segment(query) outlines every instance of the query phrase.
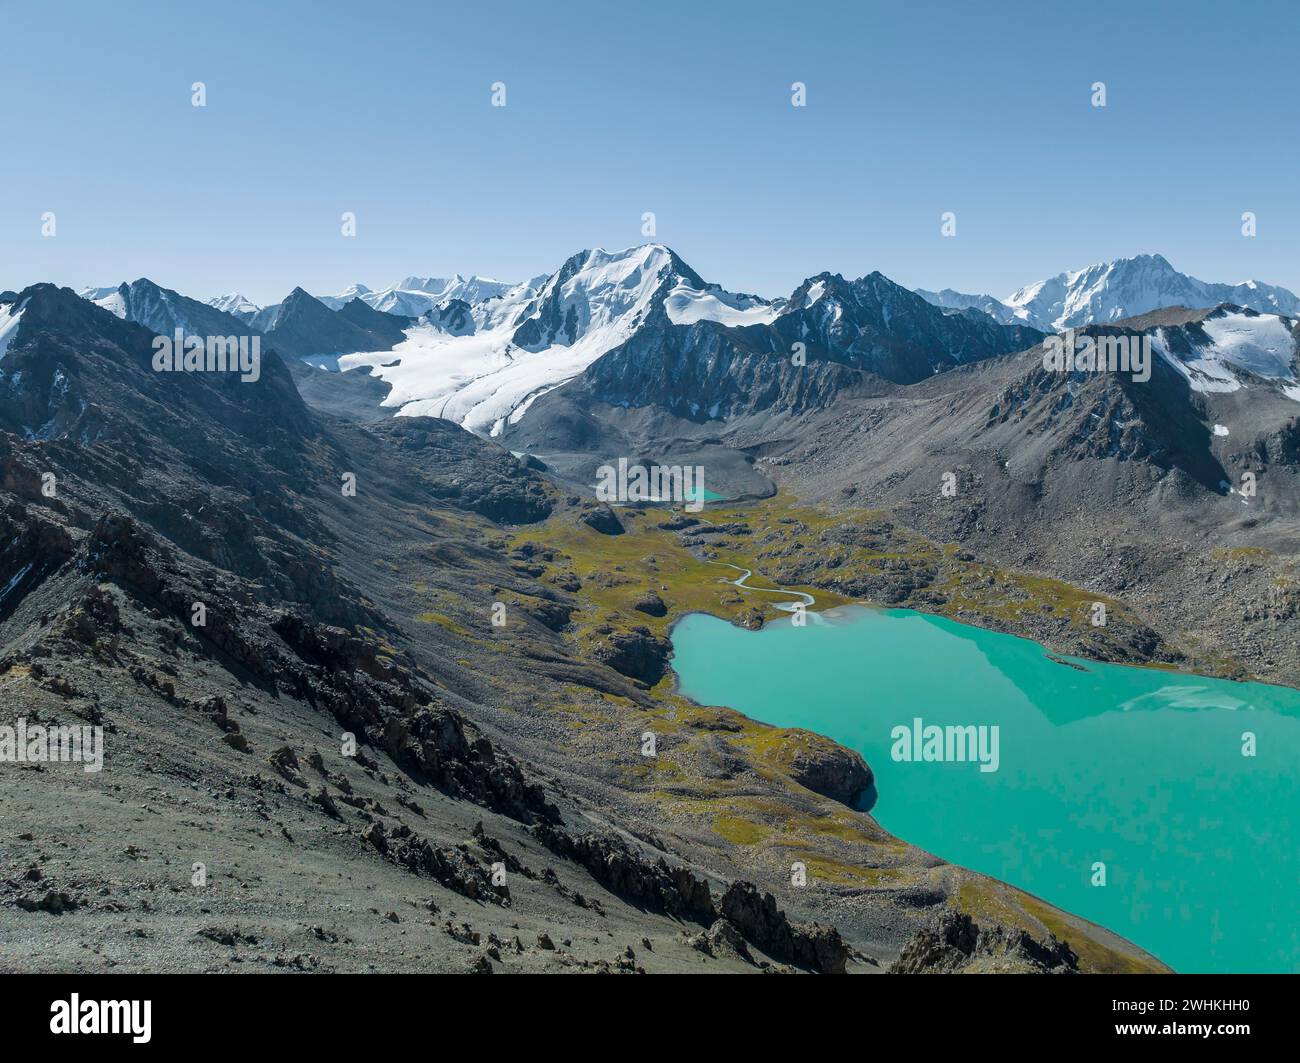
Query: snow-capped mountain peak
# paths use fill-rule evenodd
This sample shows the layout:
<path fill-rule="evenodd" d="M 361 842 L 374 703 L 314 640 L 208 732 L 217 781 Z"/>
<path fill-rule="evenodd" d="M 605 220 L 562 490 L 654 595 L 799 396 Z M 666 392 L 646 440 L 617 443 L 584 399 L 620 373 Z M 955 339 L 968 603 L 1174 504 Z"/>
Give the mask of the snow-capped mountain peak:
<path fill-rule="evenodd" d="M 439 278 L 410 276 L 405 278 L 392 287 L 398 290 L 425 292 L 431 294 L 440 294 L 453 282 L 443 278 Z M 460 279 L 458 274 L 456 279 Z"/>
<path fill-rule="evenodd" d="M 1028 324 L 1025 318 L 1017 315 L 1014 309 L 992 295 L 984 294 L 968 294 L 957 292 L 950 288 L 946 288 L 939 291 L 930 291 L 923 289 L 916 289 L 916 293 L 929 302 L 942 308 L 957 311 L 973 309 L 987 314 L 1002 324 Z"/>
<path fill-rule="evenodd" d="M 333 310 L 339 310 L 354 298 L 360 298 L 364 300 L 369 296 L 373 295 L 372 290 L 364 284 L 354 283 L 335 295 L 329 295 L 315 296 L 319 301 Z"/>
<path fill-rule="evenodd" d="M 256 314 L 261 308 L 239 293 L 231 293 L 208 300 L 208 304 L 219 310 L 232 314 L 243 319 Z"/>
<path fill-rule="evenodd" d="M 940 292 L 918 290 L 918 295 L 939 306 L 956 309 L 976 308 L 1001 320 L 1024 323 L 1047 332 L 1094 324 L 1105 324 L 1176 305 L 1198 310 L 1228 303 L 1266 313 L 1296 316 L 1300 311 L 1300 299 L 1287 289 L 1251 280 L 1237 284 L 1209 283 L 1180 272 L 1161 254 L 1143 254 L 1067 271 L 1020 288 L 1003 301 L 980 295 L 967 295 L 947 289 Z"/>
<path fill-rule="evenodd" d="M 196 334 L 226 334 L 241 323 L 247 323 L 247 315 L 230 314 L 212 302 L 204 303 L 163 287 L 145 277 L 128 284 L 124 282 L 115 288 L 82 288 L 76 294 L 120 318 L 142 325 L 160 335 L 169 333 L 177 327 Z"/>
<path fill-rule="evenodd" d="M 427 317 L 407 333 L 409 340 L 390 351 L 341 358 L 340 368 L 366 365 L 394 387 L 385 401 L 405 414 L 452 418 L 474 431 L 499 433 L 508 420 L 517 420 L 535 397 L 570 380 L 596 359 L 628 339 L 640 327 L 666 313 L 669 294 L 677 291 L 679 303 L 692 301 L 688 293 L 711 296 L 722 307 L 737 299 L 707 284 L 663 244 L 648 244 L 613 252 L 598 248 L 577 253 L 544 280 L 510 287 L 471 307 L 479 328 L 471 334 L 452 334 Z"/>
<path fill-rule="evenodd" d="M 663 244 L 648 244 L 612 253 L 599 248 L 572 256 L 542 287 L 519 317 L 513 343 L 531 350 L 554 344 L 572 345 L 589 334 L 597 334 L 596 342 L 608 349 L 630 333 L 662 299 L 666 292 L 661 290 L 669 280 L 684 281 L 702 288 L 707 286 Z"/>
<path fill-rule="evenodd" d="M 1069 271 L 1021 288 L 1004 301 L 1014 312 L 1023 311 L 1023 317 L 1058 329 L 1110 322 L 1169 306 L 1199 306 L 1198 300 L 1210 299 L 1204 306 L 1226 300 L 1210 298 L 1205 292 L 1206 285 L 1177 271 L 1162 255 L 1155 254 L 1123 258 L 1107 263 L 1097 263 L 1079 270 Z"/>

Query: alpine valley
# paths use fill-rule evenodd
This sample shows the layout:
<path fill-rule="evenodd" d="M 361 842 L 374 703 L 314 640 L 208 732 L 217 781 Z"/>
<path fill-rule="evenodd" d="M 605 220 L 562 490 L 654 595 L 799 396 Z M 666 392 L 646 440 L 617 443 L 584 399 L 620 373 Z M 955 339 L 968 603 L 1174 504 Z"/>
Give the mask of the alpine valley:
<path fill-rule="evenodd" d="M 313 295 L 298 286 L 266 308 L 234 293 L 202 302 L 147 279 L 79 292 L 42 282 L 0 296 L 0 725 L 103 727 L 103 772 L 37 762 L 0 775 L 0 967 L 27 970 L 849 971 L 1139 972 L 1167 967 L 1119 934 L 890 835 L 870 814 L 877 778 L 862 755 L 808 730 L 770 726 L 684 696 L 672 673 L 673 625 L 701 612 L 752 630 L 787 621 L 795 598 L 814 612 L 859 604 L 908 610 L 1035 640 L 1069 668 L 1096 661 L 1300 687 L 1300 300 L 1276 285 L 1203 283 L 1152 254 L 1064 272 L 1007 297 L 908 290 L 881 274 L 818 273 L 781 297 L 732 292 L 702 277 L 663 244 L 616 251 L 579 251 L 551 274 L 516 283 L 459 275 Z M 708 505 L 606 504 L 592 486 L 618 463 L 703 468 Z M 260 339 L 261 373 L 152 371 L 153 339 L 174 334 Z M 1044 369 L 1045 341 L 1070 328 L 1077 337 L 1148 342 L 1152 375 Z"/>

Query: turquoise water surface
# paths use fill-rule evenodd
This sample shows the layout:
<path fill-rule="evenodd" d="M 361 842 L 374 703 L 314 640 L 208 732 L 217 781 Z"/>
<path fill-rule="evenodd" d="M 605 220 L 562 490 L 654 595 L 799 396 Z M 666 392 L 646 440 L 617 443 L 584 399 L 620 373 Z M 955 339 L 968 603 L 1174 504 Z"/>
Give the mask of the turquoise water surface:
<path fill-rule="evenodd" d="M 699 702 L 730 706 L 761 722 L 807 728 L 860 751 L 875 773 L 877 797 L 871 812 L 890 832 L 938 856 L 1014 884 L 1128 938 L 1179 971 L 1298 971 L 1300 959 L 1300 691 L 1077 660 L 1058 664 L 1037 643 L 910 611 L 851 607 L 814 617 L 802 628 L 782 619 L 754 633 L 704 614 L 688 615 L 672 631 L 679 689 Z M 911 731 L 918 716 L 923 725 L 998 726 L 998 770 L 982 772 L 977 761 L 895 761 L 895 726 Z M 1255 735 L 1255 756 L 1243 756 L 1244 732 Z M 1097 862 L 1105 863 L 1106 885 L 1093 885 Z"/>

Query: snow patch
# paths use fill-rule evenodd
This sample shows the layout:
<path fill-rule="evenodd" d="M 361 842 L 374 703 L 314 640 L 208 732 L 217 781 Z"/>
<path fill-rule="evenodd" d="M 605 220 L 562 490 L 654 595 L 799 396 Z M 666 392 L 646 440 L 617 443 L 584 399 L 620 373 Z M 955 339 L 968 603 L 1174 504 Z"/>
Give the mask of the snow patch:
<path fill-rule="evenodd" d="M 1202 328 L 1213 341 L 1221 360 L 1266 378 L 1294 380 L 1292 365 L 1295 355 L 1295 342 L 1285 322 L 1277 316 L 1228 313 L 1205 319 Z"/>
<path fill-rule="evenodd" d="M 28 303 L 25 301 L 15 309 L 13 304 L 0 304 L 0 360 L 2 360 L 11 342 L 16 336 L 21 318 Z"/>
<path fill-rule="evenodd" d="M 668 294 L 665 304 L 668 317 L 674 324 L 691 325 L 703 320 L 712 321 L 730 327 L 769 324 L 780 315 L 781 306 L 753 296 L 727 292 L 719 289 L 699 290 L 689 286 L 683 280 Z"/>
<path fill-rule="evenodd" d="M 1295 401 L 1300 401 L 1300 386 L 1294 374 L 1296 345 L 1287 320 L 1274 315 L 1261 315 L 1222 311 L 1203 320 L 1201 330 L 1210 342 L 1193 344 L 1194 357 L 1181 357 L 1170 348 L 1166 329 L 1157 329 L 1152 336 L 1152 347 L 1168 363 L 1187 379 L 1192 390 L 1207 394 L 1236 392 L 1246 386 L 1240 371 L 1281 383 L 1282 394 Z"/>
<path fill-rule="evenodd" d="M 99 294 L 94 297 L 88 297 L 91 302 L 113 314 L 120 319 L 126 320 L 127 315 L 127 309 L 125 300 L 119 288 L 110 289 L 94 289 Z"/>
<path fill-rule="evenodd" d="M 16 573 L 0 591 L 0 602 L 3 602 L 11 592 L 27 575 L 33 567 L 33 563 L 28 563 Z"/>

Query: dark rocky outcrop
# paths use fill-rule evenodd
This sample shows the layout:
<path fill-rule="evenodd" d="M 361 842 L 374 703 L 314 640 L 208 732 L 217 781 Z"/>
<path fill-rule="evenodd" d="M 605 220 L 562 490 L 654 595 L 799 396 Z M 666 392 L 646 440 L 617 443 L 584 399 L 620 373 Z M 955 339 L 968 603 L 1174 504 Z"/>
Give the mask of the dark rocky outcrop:
<path fill-rule="evenodd" d="M 735 958 L 750 963 L 754 962 L 743 936 L 737 928 L 726 919 L 718 919 L 707 930 L 698 932 L 688 937 L 689 944 L 698 951 L 715 958 Z"/>
<path fill-rule="evenodd" d="M 405 341 L 405 330 L 414 323 L 411 319 L 398 315 L 376 310 L 359 298 L 354 298 L 337 311 L 338 315 L 362 330 L 371 340 L 371 350 L 387 350 Z"/>
<path fill-rule="evenodd" d="M 653 687 L 666 674 L 672 649 L 669 639 L 654 635 L 646 626 L 639 626 L 627 632 L 609 631 L 592 651 L 596 659 L 624 675 Z"/>
<path fill-rule="evenodd" d="M 936 926 L 919 930 L 889 969 L 890 973 L 955 973 L 967 970 L 1016 970 L 1044 973 L 1078 973 L 1078 958 L 1068 945 L 1052 936 L 1045 943 L 1037 941 L 1024 931 L 999 925 L 982 929 L 968 914 L 946 911 Z"/>
<path fill-rule="evenodd" d="M 476 328 L 470 304 L 461 299 L 450 298 L 443 303 L 426 311 L 422 318 L 442 331 L 457 336 L 474 334 Z"/>
<path fill-rule="evenodd" d="M 873 774 L 860 753 L 810 733 L 796 732 L 783 744 L 781 759 L 791 777 L 800 784 L 815 792 L 850 805 L 873 783 Z"/>
<path fill-rule="evenodd" d="M 490 871 L 461 848 L 435 846 L 403 825 L 388 830 L 377 820 L 368 825 L 362 833 L 362 839 L 374 848 L 387 859 L 416 873 L 429 876 L 448 888 L 470 899 L 506 906 L 511 904 L 509 887 L 493 885 Z"/>
<path fill-rule="evenodd" d="M 500 447 L 474 437 L 449 421 L 426 417 L 398 417 L 369 425 L 370 434 L 411 459 L 409 472 L 400 488 L 406 495 L 417 491 L 501 523 L 522 524 L 543 520 L 554 508 L 545 479 Z"/>
<path fill-rule="evenodd" d="M 586 510 L 580 515 L 579 520 L 585 525 L 605 535 L 622 535 L 626 529 L 610 507 L 606 505 L 599 505 Z"/>
<path fill-rule="evenodd" d="M 818 924 L 800 924 L 791 922 L 770 893 L 762 895 L 751 882 L 733 882 L 724 895 L 719 906 L 720 914 L 761 950 L 774 959 L 821 973 L 844 974 L 850 951 L 835 928 Z"/>
<path fill-rule="evenodd" d="M 619 896 L 650 909 L 707 926 L 716 919 L 716 909 L 707 883 L 685 868 L 671 866 L 661 857 L 652 861 L 644 857 L 619 836 L 611 834 L 573 834 L 556 826 L 540 825 L 533 828 L 537 838 L 552 851 L 585 867 L 598 882 Z"/>
<path fill-rule="evenodd" d="M 467 731 L 467 722 L 455 711 L 441 707 L 431 706 L 408 717 L 391 716 L 385 720 L 378 740 L 397 762 L 409 764 L 448 792 L 469 799 L 526 823 L 560 823 L 560 812 L 547 798 L 542 787 L 529 781 L 517 761 L 497 749 L 484 737 L 472 737 Z"/>
<path fill-rule="evenodd" d="M 633 609 L 654 617 L 662 617 L 667 615 L 667 605 L 659 595 L 653 591 L 648 591 L 633 603 Z"/>

